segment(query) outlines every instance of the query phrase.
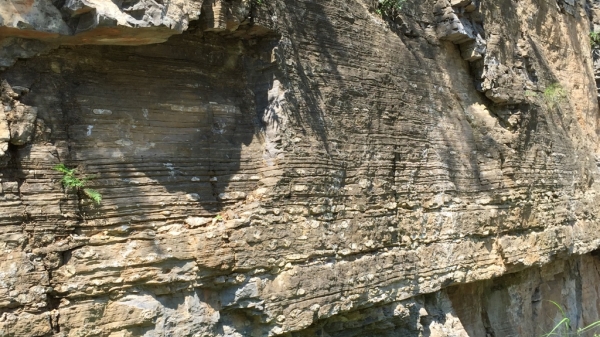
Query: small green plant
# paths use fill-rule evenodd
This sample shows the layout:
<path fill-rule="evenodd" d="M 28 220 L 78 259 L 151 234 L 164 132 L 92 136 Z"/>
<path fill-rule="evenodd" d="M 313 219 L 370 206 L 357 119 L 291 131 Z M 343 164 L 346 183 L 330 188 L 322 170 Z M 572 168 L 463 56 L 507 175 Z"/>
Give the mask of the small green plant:
<path fill-rule="evenodd" d="M 566 98 L 566 92 L 562 86 L 558 83 L 554 83 L 550 85 L 544 90 L 544 97 L 549 106 L 552 107 Z"/>
<path fill-rule="evenodd" d="M 381 15 L 385 15 L 392 16 L 401 10 L 402 7 L 406 1 L 407 0 L 378 0 L 378 7 L 376 10 L 377 13 Z"/>
<path fill-rule="evenodd" d="M 600 33 L 594 32 L 590 32 L 589 34 L 591 47 L 594 48 L 592 49 L 600 48 Z"/>
<path fill-rule="evenodd" d="M 64 174 L 61 180 L 62 184 L 65 189 L 71 189 L 82 193 L 90 199 L 97 204 L 100 204 L 102 200 L 102 197 L 100 193 L 94 189 L 86 188 L 86 186 L 89 180 L 93 179 L 93 177 L 87 176 L 80 177 L 77 173 L 76 169 L 70 169 L 66 167 L 63 163 L 59 163 L 61 164 L 56 165 L 53 169 Z"/>
<path fill-rule="evenodd" d="M 533 98 L 537 97 L 537 93 L 534 91 L 530 90 L 526 90 L 524 94 L 525 96 L 525 97 L 529 98 Z"/>
<path fill-rule="evenodd" d="M 212 225 L 214 225 L 218 222 L 221 221 L 225 220 L 224 219 L 221 214 L 217 214 L 212 220 Z"/>
<path fill-rule="evenodd" d="M 581 337 L 585 335 L 583 334 L 591 331 L 590 330 L 600 327 L 600 320 L 592 323 L 582 328 L 577 329 L 575 332 L 571 332 L 571 321 L 568 317 L 563 307 L 559 304 L 553 301 L 548 301 L 558 308 L 561 314 L 562 318 L 553 328 L 551 331 L 541 336 L 544 337 L 550 337 L 554 336 L 558 337 L 577 336 Z M 594 337 L 598 336 L 598 334 L 594 333 Z"/>

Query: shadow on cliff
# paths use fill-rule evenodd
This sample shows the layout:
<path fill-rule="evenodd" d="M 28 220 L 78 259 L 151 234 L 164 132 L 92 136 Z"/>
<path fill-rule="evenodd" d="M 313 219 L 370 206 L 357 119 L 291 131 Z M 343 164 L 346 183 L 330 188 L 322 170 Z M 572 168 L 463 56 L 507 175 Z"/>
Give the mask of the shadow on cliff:
<path fill-rule="evenodd" d="M 141 223 L 158 219 L 157 213 L 168 211 L 174 218 L 200 215 L 213 216 L 226 206 L 244 199 L 246 193 L 257 188 L 256 176 L 262 161 L 261 114 L 265 111 L 273 72 L 270 62 L 262 59 L 273 48 L 274 36 L 244 40 L 192 31 L 172 38 L 167 43 L 134 47 L 106 46 L 63 47 L 46 55 L 20 61 L 0 75 L 12 85 L 24 87 L 30 91 L 23 101 L 38 108 L 39 116 L 52 131 L 50 141 L 62 155 L 58 160 L 72 167 L 76 166 L 98 177 L 91 183 L 104 195 L 103 205 L 97 209 L 89 209 L 89 216 L 117 225 Z M 48 169 L 56 163 L 39 163 Z"/>
<path fill-rule="evenodd" d="M 213 33 L 203 33 L 193 27 L 182 35 L 173 37 L 166 43 L 134 47 L 114 46 L 67 46 L 35 58 L 20 61 L 1 75 L 12 84 L 30 89 L 25 103 L 38 107 L 40 116 L 52 130 L 51 141 L 64 149 L 61 161 L 70 166 L 78 166 L 99 177 L 93 184 L 104 194 L 103 213 L 109 208 L 120 216 L 131 217 L 126 223 L 148 221 L 166 210 L 179 214 L 213 216 L 230 205 L 238 203 L 259 186 L 256 178 L 258 169 L 266 159 L 264 134 L 267 124 L 279 122 L 276 114 L 269 113 L 269 105 L 273 103 L 269 93 L 277 79 L 283 79 L 290 116 L 301 129 L 316 136 L 325 154 L 329 154 L 328 127 L 325 117 L 326 102 L 321 88 L 330 86 L 343 87 L 344 83 L 337 69 L 339 55 L 333 55 L 337 43 L 336 27 L 325 14 L 323 4 L 285 0 L 281 5 L 304 8 L 304 12 L 296 11 L 280 11 L 291 17 L 283 18 L 287 28 L 297 34 L 311 35 L 315 27 L 306 25 L 306 12 L 316 23 L 315 43 L 323 69 L 321 73 L 323 80 L 317 80 L 314 69 L 307 68 L 297 42 L 274 35 L 250 39 L 227 38 Z M 277 63 L 272 63 L 271 54 L 276 45 L 279 49 Z"/>
<path fill-rule="evenodd" d="M 287 99 L 292 108 L 288 113 L 293 119 L 294 125 L 300 129 L 304 136 L 312 133 L 320 142 L 319 146 L 324 149 L 324 155 L 331 157 L 328 136 L 330 127 L 326 118 L 333 102 L 332 97 L 327 95 L 327 88 L 334 87 L 342 90 L 346 87 L 343 77 L 338 70 L 341 59 L 351 57 L 348 53 L 336 47 L 340 44 L 338 33 L 340 27 L 332 22 L 326 10 L 327 3 L 315 2 L 300 2 L 296 0 L 284 0 L 277 6 L 288 7 L 298 7 L 294 10 L 281 10 L 282 20 L 286 25 L 285 29 L 295 35 L 296 39 L 291 39 L 285 36 L 281 40 L 277 54 L 279 67 L 276 75 L 284 80 L 288 94 Z M 311 57 L 307 54 L 301 55 L 300 49 L 308 47 L 316 52 Z M 318 59 L 318 68 L 314 67 L 314 58 Z M 353 18 L 345 18 L 351 22 Z M 307 25 L 310 21 L 315 25 Z"/>

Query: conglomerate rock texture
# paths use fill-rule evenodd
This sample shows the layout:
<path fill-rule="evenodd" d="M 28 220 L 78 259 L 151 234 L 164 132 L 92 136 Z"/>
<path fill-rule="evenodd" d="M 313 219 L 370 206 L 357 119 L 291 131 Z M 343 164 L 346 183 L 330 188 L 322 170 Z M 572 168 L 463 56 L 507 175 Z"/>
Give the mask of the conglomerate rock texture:
<path fill-rule="evenodd" d="M 2 82 L 0 122 L 0 336 L 469 336 L 540 336 L 563 318 L 549 300 L 564 305 L 573 330 L 600 319 L 600 217 L 598 94 L 589 33 L 600 26 L 600 2 L 579 0 L 408 0 L 397 15 L 381 17 L 375 0 L 14 0 L 0 2 L 0 78 Z M 55 164 L 75 168 L 104 199 L 98 206 L 77 191 L 63 187 Z"/>

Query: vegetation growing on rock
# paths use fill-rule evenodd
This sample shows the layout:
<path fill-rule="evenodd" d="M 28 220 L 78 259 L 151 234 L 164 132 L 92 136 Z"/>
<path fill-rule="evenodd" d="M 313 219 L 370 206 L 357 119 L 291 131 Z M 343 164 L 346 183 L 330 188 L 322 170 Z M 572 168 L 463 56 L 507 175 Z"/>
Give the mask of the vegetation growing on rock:
<path fill-rule="evenodd" d="M 593 49 L 600 48 L 600 33 L 594 32 L 590 32 L 589 36 L 590 38 L 590 42 L 591 46 Z"/>
<path fill-rule="evenodd" d="M 544 91 L 544 97 L 549 107 L 553 107 L 558 103 L 563 100 L 566 96 L 566 93 L 563 87 L 558 83 L 553 83 L 547 87 Z"/>
<path fill-rule="evenodd" d="M 571 332 L 571 320 L 568 315 L 565 309 L 559 304 L 553 301 L 548 301 L 558 308 L 560 312 L 562 319 L 555 325 L 551 331 L 543 335 L 543 337 L 550 337 L 554 336 L 558 337 L 577 336 L 587 336 L 587 333 L 597 329 L 600 327 L 600 321 L 596 321 L 588 325 L 581 328 L 578 328 L 575 332 Z M 600 336 L 598 333 L 594 333 L 594 337 Z"/>
<path fill-rule="evenodd" d="M 88 181 L 94 177 L 87 176 L 82 176 L 78 174 L 76 169 L 70 169 L 66 167 L 62 162 L 54 167 L 54 171 L 55 170 L 64 174 L 61 181 L 64 188 L 81 192 L 95 203 L 100 205 L 102 198 L 101 194 L 97 190 L 86 188 Z"/>
<path fill-rule="evenodd" d="M 378 6 L 377 13 L 383 15 L 393 15 L 400 11 L 406 0 L 378 0 Z"/>

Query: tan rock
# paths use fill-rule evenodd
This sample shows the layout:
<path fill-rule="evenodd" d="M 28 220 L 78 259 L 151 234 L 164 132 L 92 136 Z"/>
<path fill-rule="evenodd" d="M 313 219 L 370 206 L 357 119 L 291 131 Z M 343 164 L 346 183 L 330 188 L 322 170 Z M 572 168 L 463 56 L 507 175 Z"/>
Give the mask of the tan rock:
<path fill-rule="evenodd" d="M 0 61 L 4 81 L 0 122 L 0 151 L 13 144 L 0 160 L 0 336 L 333 336 L 541 336 L 556 324 L 557 312 L 544 301 L 555 300 L 582 326 L 598 320 L 596 251 L 600 245 L 597 99 L 586 12 L 578 3 L 559 1 L 558 6 L 532 1 L 407 1 L 397 18 L 382 18 L 361 0 L 298 1 L 124 1 L 80 0 L 61 2 L 22 1 L 13 9 L 1 5 L 0 18 L 18 18 L 22 24 L 3 21 Z M 100 206 L 88 202 L 75 190 L 63 189 L 60 174 L 51 168 L 61 162 L 92 178 L 86 183 L 104 196 Z M 565 93 L 547 105 L 545 90 L 557 82 Z M 61 32 L 59 19 L 74 31 Z"/>

